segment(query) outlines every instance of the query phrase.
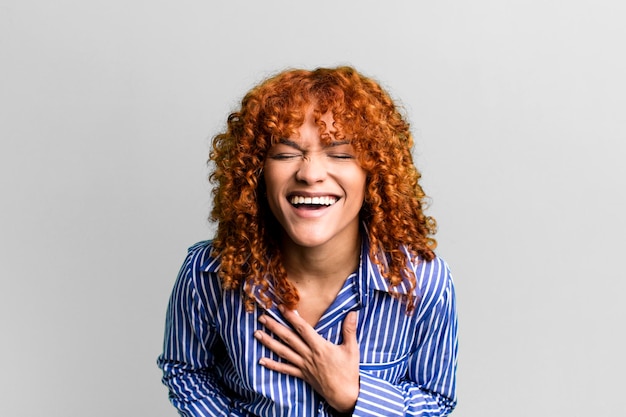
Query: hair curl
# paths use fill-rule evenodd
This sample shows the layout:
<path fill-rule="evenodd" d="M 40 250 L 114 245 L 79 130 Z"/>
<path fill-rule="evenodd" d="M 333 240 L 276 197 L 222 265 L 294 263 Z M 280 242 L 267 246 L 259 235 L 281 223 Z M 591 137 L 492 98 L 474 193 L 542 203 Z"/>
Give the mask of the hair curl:
<path fill-rule="evenodd" d="M 393 289 L 406 278 L 412 287 L 406 300 L 408 313 L 413 310 L 415 300 L 412 294 L 416 286 L 416 277 L 408 267 L 406 249 L 414 261 L 433 259 L 436 242 L 432 237 L 436 230 L 435 220 L 423 213 L 426 197 L 419 183 L 420 175 L 413 162 L 411 151 L 413 142 L 409 126 L 388 94 L 375 81 L 360 74 L 351 67 L 312 70 L 289 70 L 269 78 L 246 94 L 239 109 L 228 117 L 226 132 L 215 136 L 209 158 L 216 166 L 209 178 L 214 185 L 213 192 L 214 203 L 210 219 L 219 223 L 213 243 L 215 256 L 221 256 L 220 278 L 225 289 L 241 288 L 244 282 L 248 283 L 246 294 L 248 308 L 252 308 L 254 288 L 259 288 L 259 294 L 267 306 L 278 302 L 295 309 L 299 299 L 297 291 L 287 278 L 279 249 L 278 225 L 263 196 L 265 187 L 262 171 L 267 153 L 274 140 L 294 134 L 304 121 L 306 107 L 313 105 L 318 123 L 320 115 L 330 111 L 333 115 L 338 135 L 349 139 L 367 176 L 365 200 L 360 215 L 367 228 L 370 245 L 370 255 Z M 271 300 L 266 294 L 270 286 L 278 299 Z"/>

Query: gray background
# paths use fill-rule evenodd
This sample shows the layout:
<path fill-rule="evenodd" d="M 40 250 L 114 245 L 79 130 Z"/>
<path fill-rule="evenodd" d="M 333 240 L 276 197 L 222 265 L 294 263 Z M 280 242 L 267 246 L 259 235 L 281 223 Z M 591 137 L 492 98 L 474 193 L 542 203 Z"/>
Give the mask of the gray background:
<path fill-rule="evenodd" d="M 622 269 L 625 199 L 626 114 L 625 1 L 315 1 L 158 1 L 0 0 L 0 331 L 0 416 L 174 416 L 154 361 L 160 351 L 166 301 L 188 245 L 211 236 L 206 160 L 210 137 L 223 127 L 226 116 L 248 89 L 269 74 L 287 67 L 315 67 L 347 63 L 380 80 L 407 110 L 417 141 L 415 152 L 432 205 L 428 211 L 440 221 L 439 252 L 451 265 L 457 286 L 460 332 L 457 417 L 624 415 L 624 273 Z"/>

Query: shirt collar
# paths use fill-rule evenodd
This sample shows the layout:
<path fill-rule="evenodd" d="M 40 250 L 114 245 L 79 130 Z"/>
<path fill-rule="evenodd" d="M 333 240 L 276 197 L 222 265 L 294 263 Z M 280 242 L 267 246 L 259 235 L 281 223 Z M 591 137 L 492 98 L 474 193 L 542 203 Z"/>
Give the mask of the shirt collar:
<path fill-rule="evenodd" d="M 370 247 L 367 228 L 364 224 L 362 228 L 362 239 L 360 259 L 360 264 L 357 273 L 357 282 L 360 298 L 367 296 L 369 289 L 384 292 L 390 292 L 391 288 L 389 283 L 382 275 L 377 265 L 371 258 L 369 253 Z M 207 260 L 201 265 L 201 270 L 205 272 L 217 272 L 220 267 L 219 256 L 216 258 L 209 256 Z M 399 285 L 393 288 L 393 292 L 400 295 L 405 295 L 409 293 L 410 284 L 406 278 Z M 383 267 L 386 267 L 387 256 L 381 252 L 378 259 L 383 263 Z"/>
<path fill-rule="evenodd" d="M 359 271 L 359 281 L 364 287 L 360 294 L 367 294 L 368 289 L 384 292 L 390 292 L 392 289 L 389 282 L 383 277 L 378 266 L 370 256 L 369 252 L 370 248 L 367 230 L 364 225 L 363 236 L 363 240 L 361 254 L 361 265 Z M 405 295 L 409 293 L 410 285 L 406 277 L 399 286 L 394 287 L 392 292 L 401 295 Z M 379 252 L 379 259 L 384 269 L 387 265 L 387 258 L 384 253 Z"/>

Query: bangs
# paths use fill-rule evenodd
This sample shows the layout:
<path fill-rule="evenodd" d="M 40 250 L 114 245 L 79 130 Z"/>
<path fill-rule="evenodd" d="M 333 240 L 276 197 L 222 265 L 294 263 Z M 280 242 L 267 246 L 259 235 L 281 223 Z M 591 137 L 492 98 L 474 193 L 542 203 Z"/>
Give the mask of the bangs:
<path fill-rule="evenodd" d="M 374 81 L 361 75 L 351 68 L 344 67 L 336 69 L 296 70 L 284 72 L 268 79 L 250 92 L 244 100 L 242 108 L 242 117 L 248 121 L 257 151 L 262 155 L 281 138 L 297 137 L 299 128 L 304 122 L 308 111 L 312 106 L 315 123 L 319 126 L 322 142 L 327 144 L 335 140 L 349 140 L 360 158 L 377 160 L 390 152 L 395 153 L 400 152 L 400 148 L 410 144 L 410 136 L 408 125 L 387 93 Z M 325 126 L 322 116 L 328 113 L 332 114 L 334 122 L 332 127 L 335 131 L 333 135 L 325 133 L 332 126 Z"/>

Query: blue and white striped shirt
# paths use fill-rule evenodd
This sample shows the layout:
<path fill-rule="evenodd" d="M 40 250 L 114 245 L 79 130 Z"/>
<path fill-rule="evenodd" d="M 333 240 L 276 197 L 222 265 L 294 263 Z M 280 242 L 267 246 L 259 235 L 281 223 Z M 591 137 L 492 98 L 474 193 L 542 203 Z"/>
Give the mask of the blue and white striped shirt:
<path fill-rule="evenodd" d="M 252 313 L 246 313 L 241 291 L 224 291 L 217 276 L 220 260 L 210 256 L 211 244 L 207 241 L 192 246 L 177 278 L 167 311 L 164 351 L 158 358 L 158 365 L 163 371 L 163 382 L 169 389 L 171 401 L 182 416 L 287 416 L 299 417 L 336 415 L 335 411 L 303 380 L 266 369 L 257 363 L 263 357 L 280 358 L 253 338 L 254 331 L 263 328 L 257 318 L 264 313 L 287 325 L 276 307 L 265 311 L 258 303 Z M 357 335 L 360 351 L 360 391 L 353 416 L 446 416 L 456 406 L 455 382 L 457 343 L 457 323 L 453 282 L 447 265 L 439 258 L 412 266 L 417 279 L 420 302 L 413 314 L 407 316 L 404 303 L 389 294 L 389 285 L 369 258 L 366 239 L 363 239 L 360 268 L 349 276 L 337 297 L 314 328 L 318 333 L 333 343 L 341 343 L 341 324 L 348 311 L 358 310 Z M 409 287 L 401 285 L 396 291 L 405 294 Z"/>

